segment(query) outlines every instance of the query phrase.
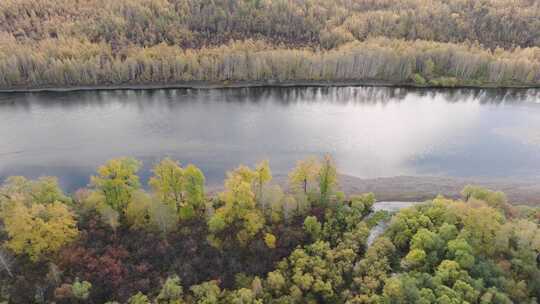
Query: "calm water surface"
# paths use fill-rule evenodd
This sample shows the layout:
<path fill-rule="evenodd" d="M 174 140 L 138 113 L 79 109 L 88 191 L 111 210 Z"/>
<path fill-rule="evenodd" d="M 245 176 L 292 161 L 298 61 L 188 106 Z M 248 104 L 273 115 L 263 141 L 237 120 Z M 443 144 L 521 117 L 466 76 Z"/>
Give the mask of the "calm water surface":
<path fill-rule="evenodd" d="M 343 88 L 269 88 L 202 90 L 91 91 L 84 92 L 0 94 L 0 179 L 13 175 L 23 175 L 32 178 L 44 175 L 58 175 L 63 186 L 70 191 L 85 185 L 97 166 L 114 157 L 131 155 L 145 162 L 141 175 L 146 179 L 153 164 L 164 156 L 170 156 L 184 163 L 193 163 L 204 171 L 210 184 L 221 182 L 225 172 L 241 163 L 250 164 L 268 158 L 275 174 L 285 174 L 297 160 L 312 155 L 333 154 L 342 173 L 368 178 L 404 175 L 443 175 L 459 177 L 508 177 L 513 178 L 538 177 L 540 173 L 540 92 L 535 90 L 414 90 L 399 88 L 372 88 L 348 87 Z"/>

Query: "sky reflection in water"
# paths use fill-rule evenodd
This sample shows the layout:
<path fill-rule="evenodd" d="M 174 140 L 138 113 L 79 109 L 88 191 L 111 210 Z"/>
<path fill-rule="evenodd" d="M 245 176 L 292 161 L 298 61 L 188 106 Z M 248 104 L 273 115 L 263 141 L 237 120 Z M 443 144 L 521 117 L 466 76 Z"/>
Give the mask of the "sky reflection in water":
<path fill-rule="evenodd" d="M 113 157 L 132 156 L 143 160 L 145 165 L 141 175 L 146 179 L 153 164 L 164 156 L 170 156 L 184 163 L 194 163 L 204 171 L 210 184 L 221 182 L 225 172 L 241 163 L 252 164 L 264 158 L 269 159 L 274 173 L 282 174 L 289 170 L 297 160 L 313 154 L 332 153 L 342 173 L 368 178 L 403 175 L 430 175 L 508 177 L 537 177 L 540 169 L 540 92 L 536 90 L 420 90 L 397 88 L 346 87 L 342 88 L 267 88 L 204 90 L 91 91 L 85 92 L 0 94 L 0 179 L 13 174 L 34 177 L 45 175 L 59 175 L 62 185 L 71 191 L 88 183 L 88 178 L 100 164 Z"/>

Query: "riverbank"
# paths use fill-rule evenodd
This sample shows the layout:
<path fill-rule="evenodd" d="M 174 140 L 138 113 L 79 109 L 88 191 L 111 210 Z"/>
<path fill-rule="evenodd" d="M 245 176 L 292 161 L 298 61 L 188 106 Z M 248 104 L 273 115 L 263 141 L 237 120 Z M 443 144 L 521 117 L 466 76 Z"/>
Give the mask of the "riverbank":
<path fill-rule="evenodd" d="M 421 202 L 435 198 L 439 194 L 449 198 L 457 199 L 461 198 L 461 190 L 467 185 L 478 185 L 492 190 L 504 192 L 507 196 L 510 203 L 514 205 L 519 205 L 540 206 L 540 178 L 521 179 L 519 180 L 486 178 L 482 177 L 470 178 L 445 177 L 441 176 L 402 176 L 365 179 L 347 175 L 340 175 L 340 190 L 349 195 L 354 194 L 373 192 L 378 201 Z M 287 185 L 287 177 L 282 175 L 274 176 L 274 182 L 284 187 Z M 216 193 L 222 190 L 222 185 L 212 185 L 208 187 L 210 193 Z"/>
<path fill-rule="evenodd" d="M 426 89 L 461 89 L 465 88 L 474 89 L 535 89 L 540 88 L 540 84 L 534 85 L 502 85 L 494 83 L 488 83 L 481 85 L 472 85 L 462 84 L 454 86 L 439 86 L 421 85 L 411 82 L 370 81 L 271 81 L 247 81 L 225 82 L 192 81 L 172 84 L 137 84 L 115 85 L 80 86 L 66 87 L 61 87 L 49 86 L 32 88 L 18 87 L 0 89 L 0 93 L 18 93 L 41 92 L 63 92 L 86 91 L 135 90 L 183 89 L 225 89 L 234 88 L 293 87 L 346 87 L 350 86 L 383 87 L 396 87 Z"/>
<path fill-rule="evenodd" d="M 351 176 L 341 176 L 341 182 L 342 190 L 347 193 L 358 193 L 373 192 L 379 201 L 423 201 L 431 199 L 440 194 L 450 198 L 456 199 L 461 197 L 460 191 L 467 185 L 472 184 L 503 192 L 507 195 L 509 202 L 516 205 L 540 205 L 540 180 L 536 178 L 515 180 L 507 179 L 481 178 L 483 177 L 469 178 L 443 177 L 435 176 L 406 176 L 390 177 L 371 179 L 363 179 Z"/>

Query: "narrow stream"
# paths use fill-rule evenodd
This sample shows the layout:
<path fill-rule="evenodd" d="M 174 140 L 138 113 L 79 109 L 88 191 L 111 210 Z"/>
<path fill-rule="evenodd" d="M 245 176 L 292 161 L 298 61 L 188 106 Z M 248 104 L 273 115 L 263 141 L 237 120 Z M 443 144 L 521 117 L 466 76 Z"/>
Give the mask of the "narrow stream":
<path fill-rule="evenodd" d="M 421 204 L 421 202 L 412 202 L 390 201 L 382 201 L 374 204 L 373 209 L 372 215 L 378 211 L 386 211 L 392 213 L 397 213 L 399 210 Z M 388 225 L 389 221 L 381 221 L 371 230 L 367 240 L 367 247 L 370 247 L 373 243 L 386 229 Z"/>

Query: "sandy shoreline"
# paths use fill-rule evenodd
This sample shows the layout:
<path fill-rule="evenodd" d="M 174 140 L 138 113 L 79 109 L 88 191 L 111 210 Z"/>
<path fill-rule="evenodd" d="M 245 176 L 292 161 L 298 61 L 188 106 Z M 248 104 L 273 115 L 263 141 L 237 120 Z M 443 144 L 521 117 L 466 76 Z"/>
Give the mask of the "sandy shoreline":
<path fill-rule="evenodd" d="M 18 93 L 41 92 L 61 92 L 84 91 L 90 91 L 95 90 L 99 91 L 108 90 L 146 90 L 169 89 L 216 89 L 239 88 L 276 87 L 336 87 L 359 86 L 386 87 L 422 88 L 427 89 L 442 89 L 446 88 L 457 89 L 463 88 L 480 89 L 529 89 L 540 88 L 540 84 L 536 85 L 505 85 L 503 86 L 495 84 L 475 85 L 460 85 L 452 87 L 434 86 L 422 86 L 411 83 L 400 83 L 385 81 L 292 81 L 285 81 L 281 82 L 275 81 L 247 81 L 225 82 L 192 81 L 173 84 L 137 84 L 115 85 L 82 86 L 64 87 L 47 86 L 32 88 L 17 87 L 0 89 L 0 93 Z"/>

